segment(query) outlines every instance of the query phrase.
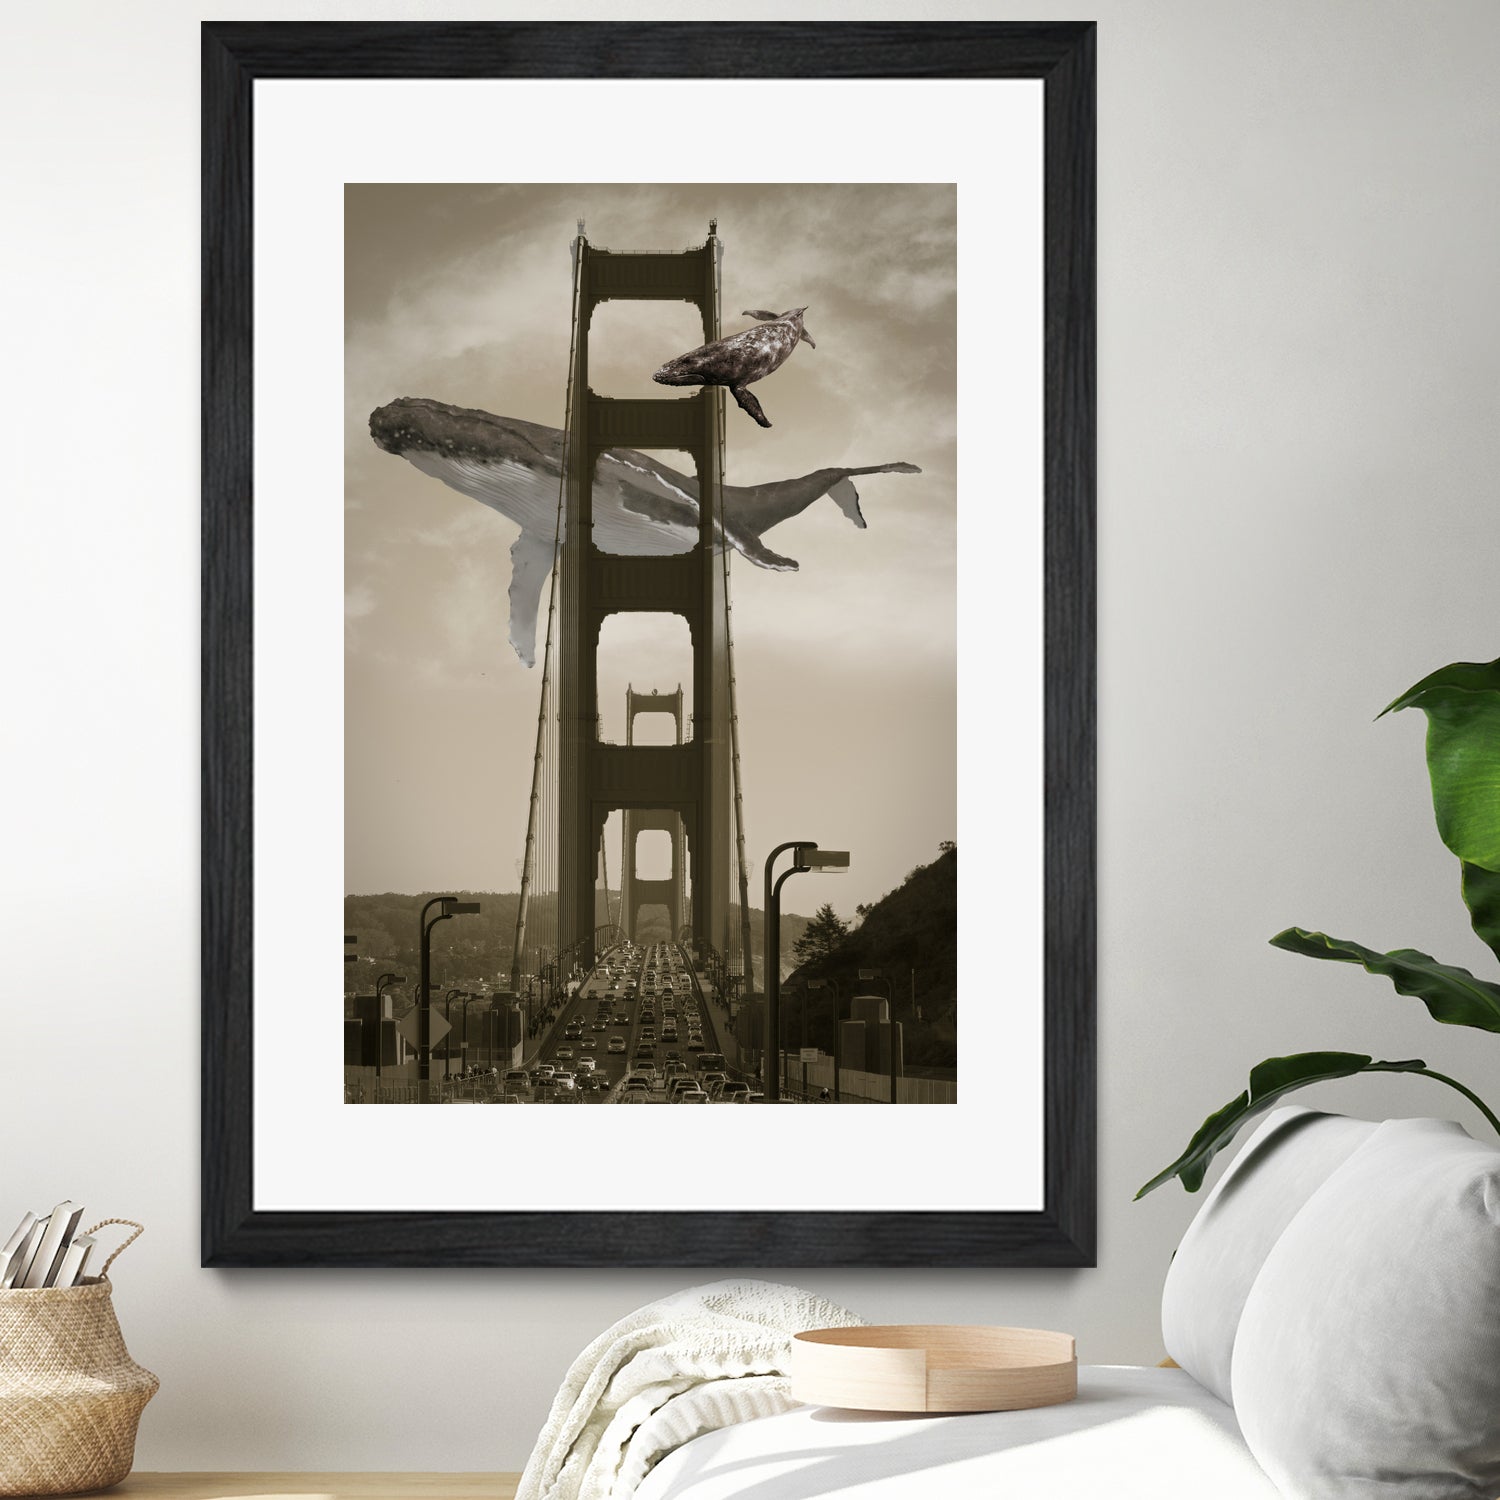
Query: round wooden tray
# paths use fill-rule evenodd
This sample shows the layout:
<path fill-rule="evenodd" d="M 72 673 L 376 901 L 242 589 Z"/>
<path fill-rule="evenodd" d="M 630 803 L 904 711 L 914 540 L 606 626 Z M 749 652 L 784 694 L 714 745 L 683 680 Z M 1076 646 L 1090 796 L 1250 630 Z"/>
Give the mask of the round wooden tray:
<path fill-rule="evenodd" d="M 800 1333 L 792 1339 L 790 1367 L 792 1397 L 811 1404 L 872 1411 L 952 1413 L 1033 1408 L 1072 1400 L 1077 1392 L 1076 1342 L 1071 1335 L 1044 1330 L 966 1325 L 896 1325 L 820 1329 Z"/>

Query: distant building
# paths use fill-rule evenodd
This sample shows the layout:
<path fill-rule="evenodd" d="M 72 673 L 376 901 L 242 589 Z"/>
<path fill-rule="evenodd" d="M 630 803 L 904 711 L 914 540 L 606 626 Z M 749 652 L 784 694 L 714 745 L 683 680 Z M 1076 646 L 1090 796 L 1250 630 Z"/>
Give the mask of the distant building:
<path fill-rule="evenodd" d="M 904 1076 L 904 1038 L 902 1024 L 891 1022 L 888 998 L 881 995 L 854 995 L 849 1002 L 850 1019 L 840 1023 L 841 1066 L 845 1068 L 890 1076 L 892 1069 L 892 1052 L 896 1077 Z"/>
<path fill-rule="evenodd" d="M 353 1018 L 345 1021 L 345 1065 L 376 1067 L 375 1027 L 377 1002 L 375 995 L 356 995 L 353 999 Z M 405 1041 L 397 1032 L 392 1009 L 393 997 L 388 993 L 381 996 L 379 1002 L 379 1026 L 381 1037 L 380 1066 L 395 1067 L 405 1061 L 407 1052 Z"/>

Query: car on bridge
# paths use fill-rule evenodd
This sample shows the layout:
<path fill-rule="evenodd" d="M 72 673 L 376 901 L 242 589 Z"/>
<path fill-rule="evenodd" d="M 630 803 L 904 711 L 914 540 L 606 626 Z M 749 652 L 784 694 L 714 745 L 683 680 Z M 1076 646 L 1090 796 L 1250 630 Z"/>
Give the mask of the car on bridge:
<path fill-rule="evenodd" d="M 623 1054 L 626 1050 L 626 1043 L 624 1038 L 620 1036 L 613 1036 L 609 1038 L 608 1047 L 608 1052 L 612 1054 Z"/>
<path fill-rule="evenodd" d="M 707 1104 L 709 1100 L 708 1096 L 701 1088 L 692 1087 L 681 1091 L 673 1102 L 688 1104 Z"/>

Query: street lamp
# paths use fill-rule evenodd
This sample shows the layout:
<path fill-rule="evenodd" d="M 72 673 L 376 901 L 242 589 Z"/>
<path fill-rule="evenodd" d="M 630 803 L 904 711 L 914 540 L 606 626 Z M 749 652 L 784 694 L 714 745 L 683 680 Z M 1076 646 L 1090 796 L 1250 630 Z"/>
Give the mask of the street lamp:
<path fill-rule="evenodd" d="M 420 992 L 418 1065 L 419 1083 L 419 1102 L 430 1102 L 430 1075 L 431 1053 L 430 1037 L 431 1009 L 430 984 L 431 973 L 430 954 L 431 930 L 439 922 L 458 915 L 477 914 L 481 908 L 478 902 L 464 902 L 453 896 L 432 897 L 422 908 L 419 917 Z M 428 913 L 436 906 L 439 912 L 429 920 Z"/>
<path fill-rule="evenodd" d="M 482 998 L 479 994 L 471 992 L 457 992 L 462 1009 L 463 1025 L 461 1043 L 461 1061 L 463 1065 L 463 1070 L 467 1071 L 469 1064 L 469 1057 L 467 1047 L 467 1018 L 468 1008 L 471 1003 Z"/>
<path fill-rule="evenodd" d="M 448 1036 L 444 1040 L 444 1077 L 449 1078 L 452 1074 L 452 1048 L 453 1044 L 452 1031 L 452 1005 L 465 993 L 457 988 L 450 988 L 444 996 L 445 1018 L 448 1022 L 450 1029 Z"/>
<path fill-rule="evenodd" d="M 836 979 L 826 978 L 806 980 L 807 988 L 819 990 L 829 987 L 833 992 L 833 1072 L 834 1076 L 833 1095 L 833 1102 L 840 1103 L 841 1049 L 840 995 Z"/>
<path fill-rule="evenodd" d="M 375 994 L 376 1076 L 381 1077 L 383 1046 L 383 1021 L 382 998 L 385 987 L 389 984 L 406 984 L 406 977 L 387 972 L 377 979 Z"/>
<path fill-rule="evenodd" d="M 777 845 L 766 859 L 764 873 L 766 1004 L 764 1061 L 762 1065 L 767 1103 L 780 1100 L 780 1081 L 777 1066 L 780 1014 L 780 892 L 782 884 L 794 874 L 812 871 L 839 873 L 848 869 L 851 855 L 846 851 L 820 850 L 815 842 L 791 841 Z M 793 850 L 793 864 L 773 881 L 773 867 L 779 856 L 787 850 Z"/>

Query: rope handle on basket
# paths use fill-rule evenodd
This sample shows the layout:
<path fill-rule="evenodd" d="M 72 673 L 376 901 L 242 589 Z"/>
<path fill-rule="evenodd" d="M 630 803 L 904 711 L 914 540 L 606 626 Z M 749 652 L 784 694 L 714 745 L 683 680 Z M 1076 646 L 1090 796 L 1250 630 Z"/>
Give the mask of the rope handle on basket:
<path fill-rule="evenodd" d="M 132 1227 L 134 1232 L 127 1237 L 106 1259 L 98 1274 L 102 1278 L 106 1277 L 110 1267 L 118 1256 L 134 1242 L 144 1231 L 144 1225 L 132 1220 L 120 1218 L 112 1218 L 99 1221 L 85 1232 L 90 1235 L 111 1224 L 123 1225 Z"/>

